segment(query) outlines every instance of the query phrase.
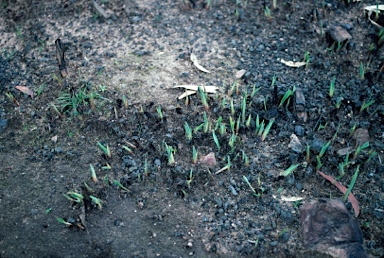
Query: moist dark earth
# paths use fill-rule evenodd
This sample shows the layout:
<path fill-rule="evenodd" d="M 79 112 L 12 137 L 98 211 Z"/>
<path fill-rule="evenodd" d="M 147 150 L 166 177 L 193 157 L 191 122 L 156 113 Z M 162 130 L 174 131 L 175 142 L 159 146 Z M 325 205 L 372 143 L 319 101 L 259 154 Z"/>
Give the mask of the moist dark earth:
<path fill-rule="evenodd" d="M 92 1 L 29 1 L 1 0 L 0 12 L 0 257 L 294 257 L 328 257 L 305 246 L 300 221 L 300 208 L 304 203 L 321 198 L 343 198 L 344 194 L 317 172 L 322 171 L 348 188 L 355 173 L 357 177 L 352 189 L 361 210 L 357 219 L 363 234 L 363 246 L 370 257 L 384 257 L 384 166 L 384 112 L 383 83 L 384 59 L 380 28 L 384 19 L 380 14 L 363 12 L 364 6 L 375 5 L 376 1 L 278 1 L 275 7 L 272 1 L 180 1 L 164 0 L 98 1 L 97 8 Z M 217 92 L 209 95 L 196 93 L 183 100 L 178 97 L 186 91 L 176 85 L 218 86 Z M 62 42 L 67 75 L 59 69 L 55 42 L 59 38 Z M 200 70 L 189 60 L 192 53 L 209 73 Z M 303 66 L 293 68 L 280 61 L 304 62 Z M 33 97 L 18 90 L 15 86 L 25 86 L 33 92 Z M 335 28 L 348 38 L 335 39 Z M 192 138 L 187 139 L 186 124 L 192 129 Z M 215 155 L 208 162 L 200 159 L 210 153 Z M 355 214 L 348 199 L 345 204 L 350 213 Z M 110 158 L 99 146 L 110 148 Z M 203 106 L 201 95 L 206 96 L 208 107 Z M 286 170 L 293 165 L 297 165 L 293 173 Z M 330 94 L 332 79 L 336 89 Z M 197 163 L 193 156 L 193 147 L 197 154 Z M 96 173 L 92 178 L 91 165 Z M 270 130 L 262 129 L 270 123 Z"/>

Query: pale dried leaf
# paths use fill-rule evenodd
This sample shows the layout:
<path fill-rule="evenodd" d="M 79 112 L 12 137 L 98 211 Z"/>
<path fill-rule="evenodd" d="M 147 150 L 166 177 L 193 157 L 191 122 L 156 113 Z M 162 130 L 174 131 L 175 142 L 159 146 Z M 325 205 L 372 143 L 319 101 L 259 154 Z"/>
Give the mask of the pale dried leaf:
<path fill-rule="evenodd" d="M 56 135 L 52 137 L 51 140 L 52 142 L 56 143 L 58 138 L 58 136 Z"/>
<path fill-rule="evenodd" d="M 197 68 L 202 71 L 206 73 L 210 73 L 209 71 L 199 64 L 199 63 L 196 57 L 192 52 L 190 58 L 190 59 Z"/>
<path fill-rule="evenodd" d="M 196 91 L 188 90 L 186 90 L 183 94 L 178 97 L 178 99 L 180 99 L 187 98 L 185 97 L 198 93 Z"/>
<path fill-rule="evenodd" d="M 370 17 L 373 12 L 376 13 L 376 12 L 379 13 L 383 11 L 384 11 L 384 5 L 370 5 L 372 6 L 368 6 L 364 7 L 364 10 L 368 12 L 368 18 L 372 24 L 373 24 L 379 28 L 382 28 L 382 26 L 377 23 L 370 18 Z"/>
<path fill-rule="evenodd" d="M 300 201 L 304 199 L 303 197 L 293 197 L 281 196 L 281 200 L 289 202 L 293 202 Z"/>
<path fill-rule="evenodd" d="M 34 92 L 32 90 L 25 86 L 15 86 L 15 88 L 24 93 L 30 96 L 31 96 L 32 99 L 34 95 Z"/>
<path fill-rule="evenodd" d="M 207 86 L 189 85 L 177 85 L 172 88 L 183 88 L 189 90 L 196 91 L 197 93 L 199 86 L 204 92 L 211 93 L 216 93 L 217 90 L 219 90 L 219 87 L 215 86 Z"/>
<path fill-rule="evenodd" d="M 290 61 L 286 61 L 282 59 L 280 61 L 284 64 L 290 67 L 298 67 L 305 66 L 306 64 L 306 62 L 298 62 Z"/>
<path fill-rule="evenodd" d="M 238 79 L 242 78 L 243 76 L 246 72 L 247 71 L 243 69 L 238 71 L 237 71 L 235 75 L 235 78 Z"/>

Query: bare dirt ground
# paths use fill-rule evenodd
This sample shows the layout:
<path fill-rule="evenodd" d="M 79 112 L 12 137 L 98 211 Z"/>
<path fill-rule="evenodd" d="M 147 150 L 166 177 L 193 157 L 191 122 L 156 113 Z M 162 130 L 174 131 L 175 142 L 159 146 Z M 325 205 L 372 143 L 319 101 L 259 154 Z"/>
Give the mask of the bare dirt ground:
<path fill-rule="evenodd" d="M 276 8 L 271 1 L 220 0 L 204 1 L 145 0 L 117 1 L 101 0 L 97 9 L 92 1 L 67 1 L 1 0 L 0 12 L 0 257 L 327 257 L 304 246 L 299 210 L 302 204 L 320 198 L 342 198 L 343 194 L 316 171 L 320 170 L 348 187 L 354 174 L 358 175 L 352 191 L 359 203 L 360 214 L 357 218 L 364 237 L 363 247 L 370 257 L 384 257 L 384 178 L 383 153 L 384 149 L 383 50 L 380 29 L 369 20 L 362 8 L 377 2 L 321 1 L 277 1 Z M 176 85 L 214 85 L 220 89 L 207 97 L 209 109 L 205 109 L 199 94 L 191 96 L 186 100 L 177 98 L 185 92 Z M 63 45 L 68 75 L 62 78 L 58 65 L 55 42 L 59 37 Z M 352 37 L 337 44 L 329 33 L 336 26 Z M 214 152 L 216 163 L 211 165 L 203 161 L 193 162 L 193 147 L 199 159 Z M 190 59 L 192 52 L 209 74 L 197 69 Z M 290 67 L 280 60 L 306 62 L 300 67 Z M 15 86 L 25 86 L 33 91 L 33 97 L 18 90 Z M 368 17 L 382 25 L 384 18 L 373 13 Z M 192 130 L 192 140 L 186 137 L 186 123 Z M 97 144 L 110 148 L 110 158 Z M 262 138 L 263 128 L 270 123 L 270 131 Z M 333 77 L 335 84 L 334 94 L 329 94 Z M 291 165 L 297 165 L 292 174 L 286 171 Z M 345 201 L 347 208 L 353 213 L 351 202 Z M 240 70 L 245 70 L 244 75 L 236 77 Z M 90 166 L 96 171 L 93 179 Z M 299 143 L 291 141 L 296 136 Z"/>

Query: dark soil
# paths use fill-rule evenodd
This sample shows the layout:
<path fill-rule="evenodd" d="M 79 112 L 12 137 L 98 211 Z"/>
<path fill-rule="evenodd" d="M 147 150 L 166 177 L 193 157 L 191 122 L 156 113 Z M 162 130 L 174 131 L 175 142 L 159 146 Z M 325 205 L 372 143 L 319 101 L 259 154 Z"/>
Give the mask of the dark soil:
<path fill-rule="evenodd" d="M 383 153 L 384 149 L 383 50 L 378 28 L 369 21 L 362 8 L 376 1 L 366 1 L 349 4 L 345 1 L 277 1 L 277 9 L 273 8 L 272 1 L 237 1 L 216 0 L 209 6 L 203 1 L 150 0 L 98 1 L 108 17 L 104 17 L 90 1 L 62 1 L 2 0 L 0 8 L 0 244 L 0 257 L 240 257 L 325 257 L 311 251 L 304 245 L 299 212 L 301 204 L 314 199 L 344 197 L 336 187 L 317 173 L 317 168 L 348 187 L 355 171 L 360 169 L 352 192 L 358 200 L 361 211 L 358 220 L 363 232 L 364 247 L 370 257 L 384 257 L 384 178 Z M 173 85 L 217 85 L 221 91 L 208 97 L 209 112 L 205 110 L 198 93 L 187 101 L 177 99 L 184 92 Z M 353 37 L 346 42 L 335 45 L 327 31 L 333 26 L 339 26 Z M 61 77 L 54 41 L 61 38 L 64 49 L 68 75 Z M 217 165 L 192 162 L 193 145 L 199 158 L 213 151 Z M 256 131 L 256 116 L 266 124 L 274 122 L 264 142 Z M 187 140 L 184 127 L 186 122 L 193 130 L 203 123 L 206 114 L 208 125 L 193 133 L 193 140 Z M 296 68 L 287 66 L 280 61 L 303 61 L 306 51 L 309 56 L 307 65 Z M 190 62 L 190 53 L 195 54 L 200 64 L 212 73 L 203 73 Z M 83 195 L 83 200 L 78 203 L 67 199 L 64 195 L 71 191 Z M 26 86 L 34 92 L 33 98 L 17 90 L 14 86 Z M 351 153 L 343 176 L 338 166 L 345 161 L 348 146 Z M 296 92 L 280 107 L 284 94 L 295 86 Z M 294 172 L 285 177 L 281 173 L 294 164 L 300 164 Z M 166 145 L 174 150 L 175 163 L 170 165 Z M 289 145 L 292 133 L 296 135 L 301 143 L 293 148 Z M 320 159 L 321 168 L 316 157 L 327 142 L 330 146 Z M 98 142 L 111 149 L 111 158 L 102 152 Z M 367 141 L 370 145 L 355 156 L 356 148 Z M 220 119 L 227 127 L 223 135 L 216 125 Z M 329 97 L 329 87 L 335 77 L 335 93 Z M 98 181 L 92 180 L 90 166 L 94 167 Z M 303 201 L 284 201 L 289 197 L 303 197 Z M 95 204 L 91 196 L 102 200 L 102 208 Z M 246 70 L 241 79 L 235 79 L 236 72 Z M 371 18 L 382 24 L 382 17 L 372 14 Z M 228 165 L 228 158 L 232 166 L 220 173 L 215 172 Z M 235 130 L 231 131 L 230 120 L 235 121 Z M 215 143 L 212 132 L 217 136 L 220 148 Z M 260 89 L 252 98 L 252 89 Z M 352 204 L 345 202 L 352 214 Z M 251 124 L 245 123 L 251 115 Z M 374 101 L 367 109 L 363 106 Z"/>

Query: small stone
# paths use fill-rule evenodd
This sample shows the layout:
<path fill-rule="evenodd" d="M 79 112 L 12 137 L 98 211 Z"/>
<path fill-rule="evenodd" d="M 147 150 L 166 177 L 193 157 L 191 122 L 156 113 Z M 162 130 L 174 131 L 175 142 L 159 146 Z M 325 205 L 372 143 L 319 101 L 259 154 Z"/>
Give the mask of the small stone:
<path fill-rule="evenodd" d="M 302 153 L 303 151 L 303 147 L 300 141 L 296 135 L 294 134 L 293 133 L 290 137 L 290 143 L 288 144 L 288 148 L 291 148 L 294 152 L 298 153 Z"/>
<path fill-rule="evenodd" d="M 247 71 L 243 69 L 238 71 L 237 70 L 235 77 L 237 79 L 239 79 L 243 77 L 243 76 L 246 72 Z"/>
<path fill-rule="evenodd" d="M 296 125 L 295 128 L 295 134 L 299 136 L 303 136 L 305 131 L 305 128 L 304 127 L 300 125 Z"/>
<path fill-rule="evenodd" d="M 352 37 L 343 27 L 339 26 L 331 26 L 328 32 L 332 39 L 336 42 L 344 43 L 344 42 L 348 41 L 353 38 Z"/>
<path fill-rule="evenodd" d="M 203 165 L 205 165 L 209 167 L 213 167 L 217 165 L 216 164 L 215 154 L 212 152 L 204 156 L 202 156 L 199 160 L 199 162 Z"/>

